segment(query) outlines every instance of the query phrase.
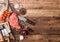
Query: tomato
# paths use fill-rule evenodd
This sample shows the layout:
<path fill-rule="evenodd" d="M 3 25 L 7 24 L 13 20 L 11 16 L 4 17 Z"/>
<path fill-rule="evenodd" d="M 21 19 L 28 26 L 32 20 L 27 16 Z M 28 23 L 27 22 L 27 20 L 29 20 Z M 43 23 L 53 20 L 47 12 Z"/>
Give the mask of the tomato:
<path fill-rule="evenodd" d="M 5 14 L 2 14 L 2 18 L 4 15 Z"/>
<path fill-rule="evenodd" d="M 2 20 L 2 22 L 5 22 L 5 20 Z"/>
<path fill-rule="evenodd" d="M 7 17 L 7 14 L 4 14 L 5 17 Z"/>
<path fill-rule="evenodd" d="M 2 20 L 5 20 L 6 18 L 7 17 L 2 17 Z"/>
<path fill-rule="evenodd" d="M 9 17 L 10 15 L 9 10 L 6 10 L 6 12 L 5 10 L 0 18 L 1 21 L 4 22 L 5 22 L 5 21 L 8 15 Z"/>
<path fill-rule="evenodd" d="M 10 14 L 7 14 L 7 16 L 10 16 Z"/>

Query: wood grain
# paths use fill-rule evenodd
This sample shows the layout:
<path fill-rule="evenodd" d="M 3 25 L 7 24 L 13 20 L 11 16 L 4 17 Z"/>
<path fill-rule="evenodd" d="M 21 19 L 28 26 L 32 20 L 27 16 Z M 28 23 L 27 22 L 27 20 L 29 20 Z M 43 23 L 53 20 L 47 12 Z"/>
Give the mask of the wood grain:
<path fill-rule="evenodd" d="M 13 0 L 15 1 L 10 1 L 15 4 L 15 3 L 19 3 L 20 4 L 20 8 L 23 8 L 21 7 L 28 9 L 60 9 L 60 0 L 31 0 L 33 1 L 29 0 Z"/>
<path fill-rule="evenodd" d="M 27 14 L 22 17 L 26 17 L 31 20 L 35 22 L 36 24 L 34 26 L 30 24 L 26 23 L 28 27 L 29 27 L 34 30 L 34 32 L 30 32 L 29 31 L 30 35 L 24 37 L 26 38 L 22 41 L 19 41 L 19 36 L 20 34 L 17 36 L 16 37 L 17 40 L 15 41 L 20 42 L 60 42 L 60 0 L 15 0 L 10 2 L 14 3 L 12 4 L 19 3 L 21 9 L 22 8 L 26 8 L 27 13 L 25 13 Z"/>
<path fill-rule="evenodd" d="M 47 18 L 43 17 L 45 18 L 41 17 L 37 17 L 39 18 L 28 18 L 31 20 L 35 22 L 36 24 L 37 25 L 33 26 L 29 24 L 26 24 L 35 31 L 32 33 L 30 34 L 46 34 L 53 35 L 51 34 L 55 35 L 59 35 L 60 33 L 60 17 L 58 18 L 50 18 L 52 17 Z"/>
<path fill-rule="evenodd" d="M 44 9 L 46 10 L 42 9 L 41 10 L 39 9 L 29 9 L 31 10 L 27 10 L 26 16 L 25 14 L 24 17 L 60 17 L 60 10 L 48 10 Z"/>
<path fill-rule="evenodd" d="M 21 6 L 19 7 L 23 7 L 27 9 L 59 9 L 60 5 L 59 7 L 60 3 L 59 4 L 60 1 L 58 0 L 32 0 L 34 1 L 28 0 L 23 0 L 25 1 L 21 0 L 20 0 L 20 4 Z"/>
<path fill-rule="evenodd" d="M 26 41 L 33 42 L 38 42 L 36 41 L 41 42 L 59 42 L 60 40 L 60 36 L 58 35 L 28 35 L 28 37 L 27 35 L 23 41 L 19 41 L 22 42 L 28 42 Z M 15 37 L 18 37 L 17 40 L 19 37 L 19 35 Z"/>

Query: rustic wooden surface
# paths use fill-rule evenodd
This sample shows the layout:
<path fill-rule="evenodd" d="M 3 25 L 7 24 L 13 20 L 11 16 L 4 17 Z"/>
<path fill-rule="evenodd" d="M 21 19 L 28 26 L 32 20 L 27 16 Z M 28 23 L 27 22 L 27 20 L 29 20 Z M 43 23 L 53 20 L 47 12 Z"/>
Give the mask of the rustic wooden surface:
<path fill-rule="evenodd" d="M 46 9 L 60 9 L 60 0 L 31 0 L 33 1 L 29 0 L 14 0 L 16 1 L 12 0 L 10 1 L 13 3 L 17 3 L 17 1 L 20 5 L 20 7 L 23 7 L 29 9 L 40 9 L 38 8 L 43 9 L 41 8 Z"/>
<path fill-rule="evenodd" d="M 28 17 L 26 16 L 31 17 L 41 17 L 39 16 L 43 17 L 41 16 L 46 17 L 51 17 L 55 16 L 56 17 L 60 17 L 60 0 L 31 0 L 33 1 L 29 0 L 12 0 L 11 3 L 16 4 L 14 3 L 19 3 L 21 9 L 22 8 L 26 8 L 27 12 L 25 16 Z M 36 14 L 37 14 L 37 15 L 36 16 Z"/>
<path fill-rule="evenodd" d="M 36 24 L 35 26 L 29 25 L 27 26 L 31 26 L 32 29 L 35 30 L 36 33 L 41 34 L 59 34 L 60 32 L 60 25 L 59 27 L 60 23 L 60 19 L 59 21 L 60 16 L 59 18 L 49 18 L 51 17 L 45 18 L 46 17 L 42 18 L 44 17 L 40 17 L 36 18 L 30 18 L 37 23 Z"/>
<path fill-rule="evenodd" d="M 27 36 L 26 36 L 24 40 L 23 41 L 19 41 L 19 35 L 15 37 L 18 39 L 15 41 L 20 42 L 60 42 L 60 0 L 11 0 L 11 3 L 16 4 L 14 3 L 19 3 L 20 4 L 20 8 L 26 8 L 27 12 L 25 16 L 24 14 L 24 17 L 28 17 L 28 18 L 36 23 L 36 24 L 37 25 L 33 26 L 27 23 L 27 25 L 33 29 L 35 31 L 29 34 L 32 34 Z"/>
<path fill-rule="evenodd" d="M 27 41 L 32 42 L 60 42 L 60 17 L 52 17 L 54 18 L 48 17 L 38 17 L 34 18 L 36 17 L 32 18 L 30 17 L 28 18 L 36 23 L 37 24 L 33 26 L 29 24 L 29 26 L 27 22 L 27 24 L 30 28 L 34 30 L 34 32 L 30 32 L 30 35 L 25 36 L 25 39 L 23 41 L 19 41 L 19 35 L 16 35 L 16 41 L 19 42 L 29 42 Z"/>
<path fill-rule="evenodd" d="M 28 37 L 27 35 L 23 41 L 18 41 L 17 39 L 17 42 L 29 42 L 27 41 L 32 42 L 60 42 L 60 36 L 58 35 L 29 35 Z"/>
<path fill-rule="evenodd" d="M 44 9 L 46 10 L 42 9 L 41 10 L 39 9 L 31 9 L 27 10 L 27 11 L 26 15 L 23 16 L 28 17 L 60 17 L 60 10 L 52 10 Z"/>

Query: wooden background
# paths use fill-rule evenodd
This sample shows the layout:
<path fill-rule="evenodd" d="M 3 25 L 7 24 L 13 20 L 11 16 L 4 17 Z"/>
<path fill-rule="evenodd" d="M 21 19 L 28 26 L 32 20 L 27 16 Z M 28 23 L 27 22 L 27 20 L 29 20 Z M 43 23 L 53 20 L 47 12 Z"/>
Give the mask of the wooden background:
<path fill-rule="evenodd" d="M 35 22 L 36 24 L 37 25 L 33 26 L 29 24 L 28 26 L 32 28 L 34 31 L 35 32 L 31 33 L 31 35 L 26 36 L 25 40 L 21 41 L 22 42 L 60 42 L 60 0 L 10 0 L 11 3 L 16 4 L 14 3 L 19 3 L 20 4 L 20 8 L 23 8 L 21 7 L 26 8 L 27 12 L 26 15 L 23 16 L 26 17 Z M 17 37 L 17 39 L 18 39 L 18 38 Z"/>
<path fill-rule="evenodd" d="M 22 8 L 22 7 L 27 9 L 27 13 L 26 16 L 31 17 L 43 17 L 41 16 L 46 17 L 53 17 L 54 16 L 59 17 L 60 13 L 60 9 L 59 11 L 60 7 L 60 0 L 15 0 L 17 1 L 13 0 L 11 2 L 11 3 L 15 3 L 13 4 L 18 3 L 20 4 L 20 8 Z M 36 14 L 37 14 L 37 15 L 36 16 Z"/>

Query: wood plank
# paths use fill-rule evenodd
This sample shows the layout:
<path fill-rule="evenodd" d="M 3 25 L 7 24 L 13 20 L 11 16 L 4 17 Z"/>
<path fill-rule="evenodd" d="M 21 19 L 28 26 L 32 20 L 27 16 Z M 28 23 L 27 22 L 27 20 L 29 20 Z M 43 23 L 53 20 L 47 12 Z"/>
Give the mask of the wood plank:
<path fill-rule="evenodd" d="M 20 1 L 20 3 L 31 3 L 34 2 L 32 3 L 39 2 L 37 3 L 42 2 L 60 2 L 60 0 L 31 0 L 33 1 L 29 0 L 10 0 L 10 2 L 14 2 L 13 1 L 17 3 L 18 2 Z"/>
<path fill-rule="evenodd" d="M 55 4 L 43 3 L 44 4 L 40 3 L 42 4 L 20 4 L 20 8 L 23 8 L 21 7 L 28 9 L 60 9 L 57 4 Z M 37 5 L 38 5 L 38 6 L 37 7 Z"/>
<path fill-rule="evenodd" d="M 20 2 L 25 4 L 25 3 L 29 4 L 27 3 L 35 3 L 46 2 L 59 2 L 59 0 L 31 0 L 33 1 L 29 0 L 20 0 Z"/>
<path fill-rule="evenodd" d="M 31 19 L 29 20 L 33 21 L 37 24 L 33 25 L 26 23 L 27 26 L 34 30 L 34 32 L 28 32 L 32 35 L 37 34 L 35 35 L 39 34 L 43 35 L 41 34 L 48 35 L 60 35 L 60 16 L 59 18 L 55 17 L 54 18 L 50 17 L 33 17 L 35 18 L 30 17 L 30 18 L 27 19 Z M 16 32 L 13 30 L 14 35 L 15 34 L 19 33 L 20 32 Z"/>
<path fill-rule="evenodd" d="M 60 3 L 59 5 L 60 1 L 58 0 L 31 0 L 33 1 L 29 0 L 14 0 L 13 3 L 16 4 L 14 3 L 19 3 L 20 4 L 20 8 L 23 8 L 21 7 L 28 9 L 60 9 Z M 12 2 L 12 1 L 11 0 L 11 2 Z M 37 5 L 38 5 L 38 6 L 37 7 Z"/>
<path fill-rule="evenodd" d="M 23 0 L 25 1 L 21 0 L 20 3 L 21 6 L 19 7 L 23 7 L 27 9 L 59 9 L 58 5 L 59 7 L 59 0 L 32 0 L 34 1 L 28 0 Z M 38 6 L 37 7 L 37 5 L 38 5 Z"/>
<path fill-rule="evenodd" d="M 60 10 L 48 10 L 44 9 L 46 10 L 42 9 L 41 10 L 39 9 L 29 9 L 31 10 L 27 10 L 26 16 L 25 14 L 24 17 L 60 17 Z"/>
<path fill-rule="evenodd" d="M 41 42 L 59 42 L 60 40 L 60 35 L 28 35 L 28 37 L 27 35 L 23 41 L 19 41 L 22 42 L 27 42 L 25 41 L 34 42 L 38 42 L 36 41 Z M 20 35 L 16 36 L 17 37 L 20 37 L 18 36 Z M 17 38 L 17 39 L 18 39 L 19 38 Z"/>
<path fill-rule="evenodd" d="M 54 4 L 56 5 L 53 4 L 45 3 L 41 4 L 22 4 L 21 3 L 20 8 L 24 7 L 22 8 L 31 9 L 60 9 L 58 6 L 59 5 Z M 48 5 L 47 6 L 47 4 L 48 4 Z M 37 7 L 37 5 L 38 5 L 38 6 Z"/>
<path fill-rule="evenodd" d="M 30 28 L 34 30 L 35 31 L 30 34 L 48 34 L 53 35 L 51 34 L 56 35 L 60 34 L 60 19 L 52 18 L 47 18 L 43 17 L 45 18 L 39 18 L 39 17 L 35 19 L 31 18 L 28 19 L 31 19 L 33 21 L 37 21 L 35 23 L 37 24 L 34 26 L 27 24 Z"/>

